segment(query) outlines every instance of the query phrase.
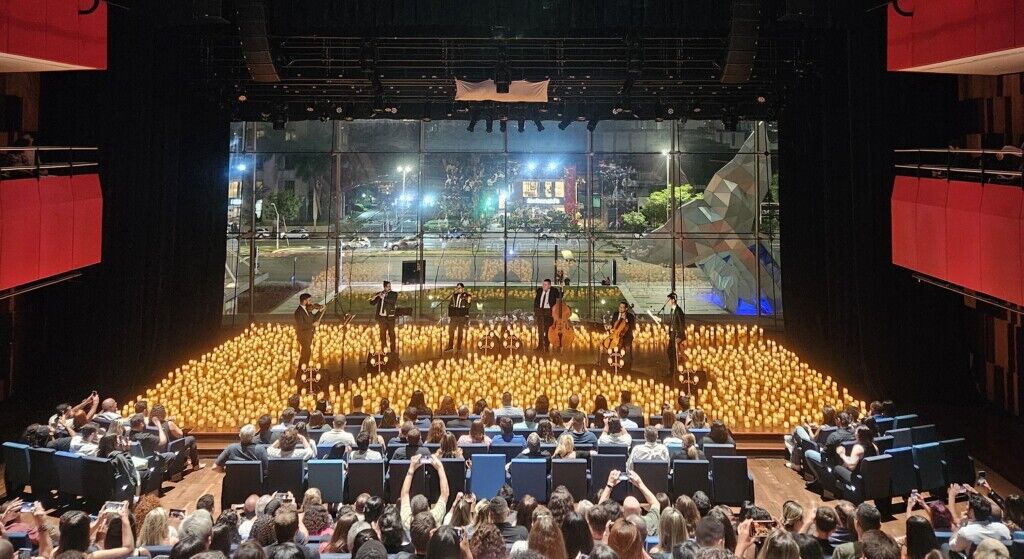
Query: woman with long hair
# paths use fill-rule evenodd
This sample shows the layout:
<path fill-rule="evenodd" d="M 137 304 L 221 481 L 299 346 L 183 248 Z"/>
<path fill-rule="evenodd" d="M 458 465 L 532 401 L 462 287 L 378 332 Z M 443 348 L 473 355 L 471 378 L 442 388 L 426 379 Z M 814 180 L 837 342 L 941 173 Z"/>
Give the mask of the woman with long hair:
<path fill-rule="evenodd" d="M 387 408 L 382 413 L 382 418 L 380 422 L 380 428 L 385 429 L 394 429 L 398 428 L 398 419 L 397 412 L 391 408 Z"/>
<path fill-rule="evenodd" d="M 473 421 L 470 427 L 468 434 L 460 436 L 457 442 L 459 446 L 470 444 L 482 444 L 491 445 L 491 439 L 485 433 L 485 427 L 483 422 L 479 419 Z"/>
<path fill-rule="evenodd" d="M 693 499 L 687 495 L 681 494 L 676 500 L 673 507 L 682 514 L 686 523 L 688 534 L 695 534 L 696 526 L 701 517 L 700 513 Z"/>
<path fill-rule="evenodd" d="M 547 419 L 543 419 L 538 422 L 536 434 L 538 435 L 542 444 L 548 444 L 555 443 L 556 441 L 551 421 Z"/>
<path fill-rule="evenodd" d="M 565 515 L 561 524 L 561 529 L 565 546 L 566 556 L 570 559 L 576 558 L 581 555 L 588 555 L 592 552 L 594 544 L 592 535 L 584 515 L 578 512 L 572 511 Z"/>
<path fill-rule="evenodd" d="M 609 411 L 608 402 L 606 398 L 603 394 L 599 394 L 595 396 L 594 408 L 591 413 L 592 415 L 596 416 L 605 412 Z"/>
<path fill-rule="evenodd" d="M 707 422 L 705 413 L 702 408 L 695 408 L 689 417 L 690 422 L 688 427 L 692 429 L 702 429 L 707 428 Z"/>
<path fill-rule="evenodd" d="M 527 542 L 528 549 L 538 552 L 547 559 L 567 559 L 566 545 L 561 530 L 552 517 L 540 517 L 532 525 Z"/>
<path fill-rule="evenodd" d="M 776 529 L 765 540 L 756 556 L 759 559 L 800 559 L 800 550 L 798 545 L 792 534 L 783 530 Z"/>
<path fill-rule="evenodd" d="M 723 420 L 716 419 L 711 423 L 709 433 L 705 437 L 705 443 L 709 442 L 717 444 L 736 444 Z"/>
<path fill-rule="evenodd" d="M 644 550 L 644 540 L 637 526 L 623 518 L 618 518 L 607 532 L 607 545 L 617 554 L 620 559 L 646 559 L 646 554 Z"/>
<path fill-rule="evenodd" d="M 459 492 L 453 502 L 449 517 L 445 523 L 459 529 L 468 529 L 472 527 L 476 519 L 475 502 L 475 497 L 470 493 L 468 494 Z"/>
<path fill-rule="evenodd" d="M 338 516 L 330 539 L 324 542 L 320 546 L 320 553 L 346 553 L 349 551 L 347 547 L 347 535 L 352 526 L 358 522 L 359 518 L 355 512 L 347 512 Z"/>
<path fill-rule="evenodd" d="M 482 523 L 474 531 L 470 539 L 470 547 L 474 559 L 505 559 L 508 555 L 506 550 L 505 543 L 500 530 L 494 524 L 488 523 Z"/>
<path fill-rule="evenodd" d="M 557 441 L 557 445 L 552 454 L 552 459 L 573 459 L 578 457 L 573 440 L 571 435 L 567 434 L 563 434 Z"/>
<path fill-rule="evenodd" d="M 906 559 L 924 559 L 931 551 L 940 549 L 936 536 L 931 524 L 928 519 L 921 516 L 911 515 L 907 517 L 905 525 L 906 529 L 906 535 L 904 551 Z"/>
<path fill-rule="evenodd" d="M 446 394 L 442 399 L 437 410 L 435 412 L 436 415 L 443 415 L 448 416 L 457 415 L 457 410 L 452 396 Z"/>
<path fill-rule="evenodd" d="M 691 433 L 686 433 L 682 439 L 682 448 L 681 457 L 688 460 L 705 460 L 706 458 L 704 453 L 698 446 L 695 435 Z"/>
<path fill-rule="evenodd" d="M 372 444 L 377 444 L 383 446 L 385 442 L 382 436 L 377 433 L 377 425 L 375 419 L 370 416 L 366 416 L 361 423 L 360 432 L 366 432 Z"/>
<path fill-rule="evenodd" d="M 139 535 L 137 541 L 137 546 L 173 546 L 177 541 L 177 537 L 172 536 L 168 522 L 168 515 L 167 510 L 161 507 L 157 507 L 148 513 L 139 531 Z"/>
<path fill-rule="evenodd" d="M 541 394 L 537 396 L 535 401 L 534 408 L 538 415 L 547 415 L 550 410 L 550 404 L 548 396 L 545 394 Z"/>
<path fill-rule="evenodd" d="M 438 458 L 442 459 L 447 458 L 463 458 L 463 450 L 457 446 L 457 441 L 453 433 L 449 432 L 445 432 L 441 438 L 439 448 L 435 451 L 434 455 Z"/>
<path fill-rule="evenodd" d="M 439 419 L 434 419 L 431 423 L 430 427 L 428 430 L 426 438 L 424 442 L 427 444 L 439 444 L 446 431 L 445 423 Z"/>
<path fill-rule="evenodd" d="M 658 534 L 659 542 L 651 550 L 651 554 L 662 554 L 671 555 L 672 551 L 676 545 L 685 542 L 689 538 L 689 534 L 685 517 L 678 511 L 674 508 L 669 507 L 663 510 L 660 517 L 659 530 Z"/>
<path fill-rule="evenodd" d="M 666 445 L 683 445 L 683 439 L 688 433 L 685 424 L 681 421 L 674 421 L 671 425 L 671 432 L 662 442 Z"/>
<path fill-rule="evenodd" d="M 496 428 L 496 417 L 494 411 L 490 408 L 485 408 L 480 415 L 480 419 L 482 422 L 485 429 Z"/>

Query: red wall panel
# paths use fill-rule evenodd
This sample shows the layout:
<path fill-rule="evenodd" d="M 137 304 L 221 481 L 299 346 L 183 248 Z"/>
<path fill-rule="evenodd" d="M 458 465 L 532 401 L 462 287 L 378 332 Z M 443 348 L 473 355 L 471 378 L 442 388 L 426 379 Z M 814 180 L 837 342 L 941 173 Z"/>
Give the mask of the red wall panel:
<path fill-rule="evenodd" d="M 48 56 L 47 60 L 64 63 L 78 64 L 79 38 L 78 4 L 77 0 L 45 0 L 46 12 L 46 39 Z"/>
<path fill-rule="evenodd" d="M 978 53 L 975 33 L 976 7 L 974 1 L 955 0 L 930 0 L 916 3 L 913 15 L 913 66 L 917 66 L 956 59 Z"/>
<path fill-rule="evenodd" d="M 9 29 L 10 7 L 10 0 L 0 0 L 0 52 L 8 52 L 8 37 Z"/>
<path fill-rule="evenodd" d="M 1021 188 L 990 185 L 986 185 L 982 191 L 980 239 L 980 268 L 982 291 L 997 298 L 1020 304 L 1024 302 L 1021 298 L 1022 287 L 1021 278 L 1021 207 L 1024 197 Z"/>
<path fill-rule="evenodd" d="M 71 180 L 72 191 L 74 200 L 74 236 L 72 249 L 73 255 L 73 267 L 78 268 L 101 262 L 102 230 L 102 194 L 98 175 L 74 175 Z"/>
<path fill-rule="evenodd" d="M 945 209 L 947 198 L 948 181 L 931 178 L 919 178 L 918 185 L 917 208 L 915 226 L 917 245 L 917 270 L 935 277 L 945 277 L 947 268 L 946 253 L 946 234 Z"/>
<path fill-rule="evenodd" d="M 910 67 L 913 61 L 913 17 L 904 17 L 896 13 L 891 3 L 888 7 L 887 30 L 887 69 L 892 71 Z M 900 5 L 901 9 L 914 10 L 914 0 L 901 0 Z"/>
<path fill-rule="evenodd" d="M 1013 5 L 1014 10 L 1013 14 L 1014 28 L 1014 46 L 1017 47 L 1024 46 L 1024 0 L 1014 0 Z"/>
<path fill-rule="evenodd" d="M 8 52 L 18 55 L 46 59 L 49 53 L 46 34 L 46 2 L 38 0 L 9 0 L 9 13 Z"/>
<path fill-rule="evenodd" d="M 945 279 L 955 284 L 973 290 L 980 291 L 982 287 L 980 273 L 980 241 L 982 185 L 977 183 L 949 181 L 946 206 L 946 246 L 947 268 Z"/>
<path fill-rule="evenodd" d="M 916 204 L 918 193 L 918 179 L 914 177 L 898 176 L 895 178 L 891 200 L 892 232 L 892 260 L 894 264 L 916 270 L 917 262 L 916 213 Z"/>
<path fill-rule="evenodd" d="M 39 277 L 43 278 L 59 274 L 73 269 L 72 251 L 74 232 L 74 203 L 70 177 L 44 177 L 39 180 L 40 212 L 39 247 Z"/>
<path fill-rule="evenodd" d="M 0 221 L 0 289 L 6 289 L 38 279 L 39 267 L 39 249 L 40 203 L 37 179 L 0 180 L 0 206 L 2 206 L 2 221 Z"/>
<path fill-rule="evenodd" d="M 92 14 L 79 14 L 79 49 L 78 64 L 92 68 L 101 69 L 107 69 L 107 2 L 100 2 L 96 10 Z M 79 9 L 89 9 L 92 5 L 92 0 L 78 0 Z"/>
<path fill-rule="evenodd" d="M 1014 15 L 1015 9 L 1014 0 L 975 0 L 976 4 L 975 32 L 976 42 L 976 53 L 994 52 L 1014 48 Z"/>

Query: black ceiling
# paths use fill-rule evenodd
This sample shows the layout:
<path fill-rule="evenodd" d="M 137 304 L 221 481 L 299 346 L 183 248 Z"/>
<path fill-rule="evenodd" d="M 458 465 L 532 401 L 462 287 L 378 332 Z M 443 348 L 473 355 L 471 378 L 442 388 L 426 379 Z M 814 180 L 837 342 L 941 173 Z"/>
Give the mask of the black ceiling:
<path fill-rule="evenodd" d="M 807 70 L 802 54 L 810 48 L 801 37 L 802 24 L 784 0 L 474 0 L 226 0 L 216 3 L 221 15 L 189 28 L 197 37 L 195 55 L 201 81 L 234 108 L 236 118 L 260 120 L 287 113 L 288 118 L 467 118 L 472 105 L 453 102 L 456 79 L 475 81 L 492 78 L 499 61 L 505 60 L 511 79 L 550 80 L 548 105 L 472 104 L 494 117 L 555 119 L 582 116 L 590 118 L 720 118 L 723 113 L 742 118 L 769 118 L 785 96 L 786 83 Z M 254 6 L 265 13 L 265 36 L 269 59 L 281 81 L 260 84 L 251 77 L 239 24 Z M 739 83 L 722 83 L 730 48 L 730 35 L 746 37 L 753 64 Z M 757 18 L 744 28 L 734 22 L 735 2 L 742 2 Z"/>

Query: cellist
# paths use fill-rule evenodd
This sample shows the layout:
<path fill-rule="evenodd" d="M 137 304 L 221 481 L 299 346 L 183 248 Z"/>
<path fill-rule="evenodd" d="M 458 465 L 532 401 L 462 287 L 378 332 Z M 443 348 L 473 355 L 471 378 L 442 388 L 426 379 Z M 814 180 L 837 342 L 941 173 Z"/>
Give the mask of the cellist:
<path fill-rule="evenodd" d="M 636 323 L 636 317 L 627 301 L 620 301 L 618 305 L 618 313 L 612 327 L 612 332 L 619 332 L 617 346 L 620 350 L 623 356 L 625 370 L 631 369 L 633 353 L 633 336 Z"/>
<path fill-rule="evenodd" d="M 549 344 L 548 333 L 549 327 L 553 324 L 552 309 L 561 295 L 558 289 L 552 286 L 550 279 L 544 279 L 541 287 L 537 288 L 533 305 L 535 321 L 538 329 L 538 342 L 535 351 L 546 352 L 549 350 Z"/>

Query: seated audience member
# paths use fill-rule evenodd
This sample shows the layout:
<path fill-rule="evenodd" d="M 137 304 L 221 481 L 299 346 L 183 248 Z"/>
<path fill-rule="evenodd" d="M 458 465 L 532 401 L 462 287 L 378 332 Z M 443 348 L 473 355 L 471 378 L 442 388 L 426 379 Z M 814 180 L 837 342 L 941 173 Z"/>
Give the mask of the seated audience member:
<path fill-rule="evenodd" d="M 607 526 L 610 520 L 610 516 L 607 508 L 599 506 L 594 506 L 589 509 L 585 516 L 592 538 L 594 542 L 605 542 Z"/>
<path fill-rule="evenodd" d="M 855 541 L 857 538 L 857 533 L 855 528 L 856 522 L 855 518 L 856 512 L 856 507 L 848 501 L 843 500 L 837 502 L 834 507 L 837 521 L 837 525 L 830 536 L 830 543 L 834 546 Z"/>
<path fill-rule="evenodd" d="M 829 435 L 820 451 L 809 450 L 804 453 L 804 459 L 811 471 L 812 475 L 824 492 L 835 493 L 835 478 L 830 468 L 840 464 L 840 459 L 836 450 L 841 447 L 842 443 L 856 439 L 855 434 L 850 425 L 849 416 L 844 413 L 839 413 L 836 420 L 837 427 L 835 431 Z"/>
<path fill-rule="evenodd" d="M 261 497 L 253 493 L 247 497 L 243 505 L 243 509 L 240 514 L 238 531 L 241 539 L 248 539 L 254 521 L 257 516 L 257 507 L 259 506 Z M 266 500 L 269 501 L 269 495 Z M 265 502 L 262 504 L 265 506 Z"/>
<path fill-rule="evenodd" d="M 493 411 L 489 408 L 485 408 L 480 415 L 480 420 L 483 424 L 486 433 L 490 435 L 496 434 L 499 430 L 497 423 L 497 419 Z"/>
<path fill-rule="evenodd" d="M 901 555 L 900 547 L 892 537 L 879 530 L 872 530 L 865 533 L 861 538 L 863 559 L 900 559 Z"/>
<path fill-rule="evenodd" d="M 430 414 L 420 413 L 424 411 L 417 407 L 410 406 L 406 408 L 403 414 L 403 420 L 411 423 L 422 432 L 428 431 L 431 423 Z"/>
<path fill-rule="evenodd" d="M 584 419 L 586 415 L 583 411 L 579 409 L 580 403 L 580 398 L 578 394 L 571 394 L 567 401 L 567 409 L 563 410 L 561 414 L 566 422 L 571 422 L 574 417 L 583 415 Z"/>
<path fill-rule="evenodd" d="M 622 427 L 620 418 L 616 417 L 610 417 L 605 424 L 604 430 L 598 440 L 598 444 L 629 445 L 632 441 L 631 435 Z"/>
<path fill-rule="evenodd" d="M 513 430 L 513 419 L 509 416 L 503 416 L 499 418 L 498 425 L 501 432 L 492 438 L 492 444 L 516 445 L 521 446 L 525 444 L 525 439 L 523 435 L 515 434 Z"/>
<path fill-rule="evenodd" d="M 271 458 L 278 458 L 297 457 L 306 460 L 313 459 L 316 455 L 316 449 L 311 447 L 306 438 L 299 435 L 298 430 L 294 427 L 290 427 L 282 433 L 278 439 L 267 449 L 267 455 Z"/>
<path fill-rule="evenodd" d="M 282 432 L 294 426 L 296 415 L 296 409 L 289 407 L 287 407 L 281 411 L 279 423 L 272 427 L 272 431 L 277 432 Z"/>
<path fill-rule="evenodd" d="M 277 550 L 282 546 L 289 545 L 293 545 L 299 532 L 299 517 L 294 507 L 290 506 L 282 506 L 275 511 L 273 517 L 273 531 L 277 542 L 271 545 L 265 546 L 264 550 L 268 557 L 272 557 Z M 317 559 L 320 555 L 318 550 L 302 544 L 300 548 L 306 559 Z"/>
<path fill-rule="evenodd" d="M 286 401 L 287 407 L 292 408 L 295 412 L 295 416 L 296 420 L 300 419 L 307 420 L 310 414 L 310 410 L 301 408 L 301 396 L 298 394 L 291 394 Z"/>
<path fill-rule="evenodd" d="M 689 534 L 687 528 L 686 520 L 682 514 L 674 508 L 667 507 L 662 509 L 661 513 L 658 533 L 659 535 L 659 541 L 650 551 L 651 556 L 656 559 L 669 557 L 675 546 L 683 543 L 689 539 Z"/>
<path fill-rule="evenodd" d="M 542 393 L 536 398 L 533 406 L 536 411 L 538 415 L 547 415 L 550 410 L 550 401 L 547 395 Z"/>
<path fill-rule="evenodd" d="M 834 547 L 831 541 L 831 537 L 837 525 L 837 518 L 835 509 L 830 507 L 820 506 L 813 511 L 813 522 L 807 525 L 808 533 L 812 535 L 818 542 L 824 554 L 829 555 L 833 554 Z"/>
<path fill-rule="evenodd" d="M 658 534 L 660 519 L 661 506 L 656 496 L 650 490 L 639 475 L 629 470 L 628 475 L 629 482 L 640 491 L 644 497 L 648 507 L 646 513 L 636 498 L 630 495 L 625 498 L 622 505 L 622 517 L 636 515 L 642 518 L 646 528 L 646 535 L 654 536 Z M 600 491 L 598 505 L 602 504 L 609 500 L 615 486 L 623 481 L 620 470 L 612 470 L 609 474 L 605 487 Z"/>
<path fill-rule="evenodd" d="M 447 431 L 443 421 L 439 419 L 434 419 L 431 423 L 425 440 L 425 444 L 440 444 L 442 438 Z"/>
<path fill-rule="evenodd" d="M 697 444 L 695 435 L 691 433 L 686 433 L 682 439 L 682 444 L 679 450 L 671 453 L 670 462 L 677 460 L 706 460 L 706 456 Z"/>
<path fill-rule="evenodd" d="M 552 444 L 557 442 L 554 432 L 553 423 L 547 419 L 543 419 L 538 422 L 536 432 L 542 444 Z"/>
<path fill-rule="evenodd" d="M 834 469 L 835 474 L 845 481 L 850 481 L 859 471 L 859 467 L 862 459 L 879 455 L 879 451 L 874 442 L 874 432 L 868 427 L 863 425 L 856 428 L 855 435 L 856 442 L 848 453 L 843 445 L 835 449 L 840 462 Z"/>
<path fill-rule="evenodd" d="M 597 445 L 597 436 L 586 428 L 586 416 L 581 413 L 578 413 L 573 416 L 571 426 L 570 434 L 575 445 Z"/>
<path fill-rule="evenodd" d="M 94 423 L 85 423 L 71 439 L 70 448 L 70 452 L 88 456 L 95 456 L 98 449 L 99 432 L 99 426 Z"/>
<path fill-rule="evenodd" d="M 526 440 L 526 447 L 518 456 L 519 458 L 538 459 L 544 459 L 548 460 L 550 465 L 551 453 L 541 448 L 540 436 L 535 433 L 530 433 Z"/>
<path fill-rule="evenodd" d="M 697 524 L 695 531 L 695 542 L 702 548 L 715 548 L 724 549 L 725 545 L 725 533 L 723 525 L 716 519 L 709 516 L 703 516 Z"/>
<path fill-rule="evenodd" d="M 355 447 L 355 440 L 352 434 L 345 430 L 347 420 L 345 415 L 339 413 L 334 416 L 332 424 L 332 429 L 322 434 L 317 444 L 324 446 L 333 446 L 339 443 L 343 443 L 347 447 Z"/>
<path fill-rule="evenodd" d="M 934 551 L 941 551 L 937 538 L 930 522 L 925 517 L 914 515 L 908 515 L 905 524 L 905 533 L 904 546 L 906 559 L 924 559 L 930 553 Z"/>
<path fill-rule="evenodd" d="M 107 421 L 113 421 L 122 419 L 122 417 L 118 410 L 118 406 L 116 400 L 112 398 L 105 398 L 100 405 L 100 412 L 93 417 L 98 417 Z"/>
<path fill-rule="evenodd" d="M 501 407 L 495 410 L 495 418 L 508 417 L 515 422 L 523 419 L 525 415 L 524 410 L 520 407 L 514 406 L 513 403 L 512 393 L 505 391 L 501 397 Z"/>
<path fill-rule="evenodd" d="M 438 525 L 433 516 L 427 512 L 423 512 L 418 514 L 411 520 L 409 532 L 410 536 L 410 542 L 414 550 L 414 553 L 403 552 L 396 556 L 401 559 L 426 558 L 431 537 Z"/>
<path fill-rule="evenodd" d="M 360 433 L 366 433 L 371 444 L 377 444 L 383 446 L 385 445 L 384 437 L 378 434 L 376 422 L 373 417 L 365 417 L 362 422 L 360 428 Z"/>
<path fill-rule="evenodd" d="M 457 429 L 469 429 L 473 422 L 469 417 L 470 413 L 468 406 L 463 405 L 458 408 L 457 412 L 458 418 L 449 420 L 446 425 L 450 429 L 454 428 Z"/>
<path fill-rule="evenodd" d="M 793 534 L 793 538 L 799 549 L 799 555 L 800 559 L 820 559 L 827 556 L 823 551 L 818 540 L 807 534 L 799 533 L 801 534 Z"/>
<path fill-rule="evenodd" d="M 56 407 L 56 413 L 49 418 L 48 423 L 49 427 L 53 430 L 56 438 L 74 435 L 74 418 L 81 413 L 87 421 L 95 415 L 99 401 L 98 395 L 94 391 L 80 403 L 73 407 L 66 403 L 62 403 Z"/>
<path fill-rule="evenodd" d="M 638 428 L 638 423 L 629 417 L 629 408 L 624 405 L 620 405 L 616 410 L 618 417 L 623 428 L 628 429 L 634 429 Z"/>
<path fill-rule="evenodd" d="M 508 504 L 504 497 L 496 496 L 490 500 L 488 509 L 491 522 L 499 531 L 503 541 L 507 545 L 513 544 L 517 541 L 526 540 L 529 535 L 525 527 L 511 524 L 510 519 L 510 512 Z"/>
<path fill-rule="evenodd" d="M 437 410 L 435 411 L 435 415 L 448 416 L 457 415 L 457 411 L 453 397 L 449 395 L 444 395 L 442 398 Z"/>
<path fill-rule="evenodd" d="M 324 413 L 318 409 L 310 412 L 307 428 L 311 430 L 316 431 L 322 431 L 326 425 L 326 419 Z"/>
<path fill-rule="evenodd" d="M 657 460 L 668 461 L 669 457 L 668 447 L 658 441 L 658 432 L 656 428 L 648 426 L 644 431 L 644 436 L 645 440 L 644 444 L 636 446 L 631 451 L 627 463 L 627 469 L 632 471 L 632 465 L 635 460 Z"/>
<path fill-rule="evenodd" d="M 958 528 L 949 542 L 949 551 L 966 552 L 973 545 L 977 545 L 987 538 L 992 538 L 1002 541 L 1010 541 L 1011 534 L 1006 525 L 994 519 L 992 505 L 989 500 L 977 493 L 971 491 L 968 495 L 968 511 L 961 521 Z M 949 488 L 950 502 L 955 501 L 955 497 L 959 490 L 956 483 Z"/>
<path fill-rule="evenodd" d="M 556 448 L 552 453 L 552 459 L 578 459 L 576 458 L 588 459 L 593 455 L 597 453 L 595 450 L 576 450 L 573 438 L 570 434 L 566 433 L 559 437 Z"/>
<path fill-rule="evenodd" d="M 263 414 L 258 418 L 257 423 L 258 435 L 257 439 L 260 444 L 268 445 L 273 442 L 272 425 L 272 420 L 271 416 L 267 414 Z"/>
<path fill-rule="evenodd" d="M 783 503 L 782 512 L 780 520 L 780 527 L 786 531 L 793 533 L 801 532 L 805 525 L 805 513 L 804 508 L 795 501 L 788 500 Z M 753 520 L 765 520 L 770 519 L 770 515 L 766 518 L 759 517 L 756 513 L 765 510 L 761 507 L 751 506 L 749 517 Z M 806 514 L 810 515 L 813 511 L 809 509 Z"/>
<path fill-rule="evenodd" d="M 389 408 L 382 412 L 381 419 L 379 427 L 382 429 L 394 429 L 398 428 L 399 424 L 397 413 L 393 409 Z"/>
<path fill-rule="evenodd" d="M 978 545 L 971 559 L 1010 559 L 1011 556 L 1009 551 L 1003 543 L 994 539 L 987 539 Z M 934 552 L 929 559 L 933 559 L 938 552 Z M 940 553 L 937 558 L 941 559 L 942 555 Z"/>
<path fill-rule="evenodd" d="M 485 428 L 483 422 L 480 420 L 476 420 L 471 423 L 468 434 L 460 436 L 457 442 L 459 446 L 471 444 L 480 444 L 491 445 L 491 438 L 485 434 Z"/>
<path fill-rule="evenodd" d="M 128 508 L 123 508 L 115 515 L 104 515 L 104 522 L 109 524 L 112 516 L 120 520 L 120 524 L 126 528 L 121 531 L 120 547 L 108 547 L 104 549 L 92 549 L 91 522 L 89 516 L 84 512 L 75 510 L 64 513 L 60 518 L 58 524 L 58 543 L 56 548 L 52 550 L 51 557 L 56 558 L 63 554 L 77 552 L 90 559 L 120 559 L 131 556 L 136 547 L 134 536 L 128 516 Z M 41 546 L 48 545 L 47 538 L 40 538 L 40 557 L 46 557 Z M 38 524 L 40 514 L 34 513 Z M 40 527 L 45 531 L 45 523 Z M 104 528 L 101 524 L 97 529 Z M 41 506 L 36 509 L 41 512 Z"/>
<path fill-rule="evenodd" d="M 301 521 L 308 535 L 320 537 L 332 535 L 332 527 L 333 520 L 326 507 L 322 504 L 313 504 L 307 507 L 303 507 L 303 512 Z"/>
<path fill-rule="evenodd" d="M 881 524 L 881 516 L 877 508 L 868 503 L 862 503 L 856 507 L 855 517 L 855 530 L 858 538 L 854 541 L 835 546 L 833 553 L 833 559 L 856 559 L 863 556 L 862 541 L 863 537 L 866 532 L 880 530 Z"/>
<path fill-rule="evenodd" d="M 643 418 L 643 412 L 641 408 L 633 403 L 632 402 L 632 394 L 629 390 L 620 391 L 620 406 L 626 406 L 626 417 L 633 418 Z M 626 427 L 629 428 L 636 428 L 634 427 Z"/>
<path fill-rule="evenodd" d="M 571 423 L 572 415 L 564 415 L 560 410 L 552 409 L 548 415 L 548 421 L 552 424 L 553 428 L 561 430 L 567 428 L 571 428 Z"/>
<path fill-rule="evenodd" d="M 636 525 L 624 518 L 620 518 L 611 525 L 607 532 L 607 544 L 615 553 L 619 559 L 645 559 L 647 556 L 644 551 L 645 539 Z"/>
<path fill-rule="evenodd" d="M 701 429 L 708 428 L 705 412 L 700 408 L 695 408 L 690 415 L 689 418 L 688 429 Z"/>
<path fill-rule="evenodd" d="M 561 523 L 561 531 L 564 539 L 566 555 L 570 558 L 589 555 L 593 551 L 594 542 L 589 527 L 588 523 L 583 512 L 574 510 L 567 513 Z"/>
<path fill-rule="evenodd" d="M 329 540 L 322 542 L 319 549 L 320 553 L 348 553 L 347 538 L 349 531 L 359 520 L 359 516 L 354 512 L 345 512 L 339 514 Z"/>
<path fill-rule="evenodd" d="M 208 549 L 208 540 L 192 536 L 181 538 L 172 548 L 169 554 L 169 559 L 190 559 L 204 554 Z"/>
<path fill-rule="evenodd" d="M 506 548 L 506 544 L 503 538 L 500 528 L 486 521 L 473 531 L 469 544 L 473 559 L 504 559 L 509 556 Z M 527 536 L 525 533 L 523 539 Z"/>
<path fill-rule="evenodd" d="M 400 517 L 403 528 L 409 529 L 413 518 L 419 513 L 428 512 L 432 515 L 436 525 L 442 524 L 447 511 L 447 503 L 449 495 L 449 487 L 446 473 L 440 460 L 429 455 L 425 456 L 417 454 L 412 456 L 410 465 L 404 479 L 400 495 Z M 421 494 L 410 497 L 411 485 L 416 469 L 425 464 L 431 465 L 434 469 L 434 474 L 439 482 L 439 498 L 431 507 L 425 495 Z"/>
<path fill-rule="evenodd" d="M 676 413 L 666 403 L 663 407 L 662 413 L 660 421 L 656 424 L 654 426 L 660 430 L 663 429 L 670 429 L 676 421 Z"/>
<path fill-rule="evenodd" d="M 184 466 L 186 456 L 190 461 L 192 466 L 192 470 L 199 470 L 204 467 L 198 457 L 198 451 L 195 437 L 185 435 L 184 431 L 176 424 L 173 417 L 167 417 L 167 412 L 163 405 L 158 404 L 154 405 L 150 413 L 150 421 L 153 426 L 159 425 L 161 429 L 165 430 L 168 442 L 171 442 L 183 439 L 184 442 L 179 453 L 180 466 Z"/>
<path fill-rule="evenodd" d="M 692 411 L 690 396 L 686 394 L 680 394 L 677 398 L 676 406 L 677 408 L 677 420 L 685 424 L 688 422 L 689 416 Z"/>
<path fill-rule="evenodd" d="M 145 418 L 142 414 L 138 413 L 129 418 L 129 433 L 128 437 L 130 441 L 139 443 L 143 456 L 153 456 L 158 453 L 162 453 L 166 450 L 168 441 L 166 431 L 156 424 L 157 433 L 155 434 L 146 430 Z M 168 455 L 173 458 L 173 453 Z"/>
<path fill-rule="evenodd" d="M 406 445 L 397 449 L 392 457 L 393 460 L 410 460 L 415 455 L 430 456 L 430 450 L 421 445 L 421 433 L 419 429 L 414 427 L 408 431 L 406 438 Z"/>
<path fill-rule="evenodd" d="M 218 471 L 224 471 L 225 464 L 229 461 L 258 461 L 262 463 L 263 469 L 266 472 L 268 457 L 267 449 L 256 442 L 256 428 L 251 424 L 246 424 L 239 430 L 239 442 L 229 444 L 220 454 L 214 462 L 214 468 Z"/>
<path fill-rule="evenodd" d="M 676 420 L 671 425 L 671 432 L 662 442 L 666 445 L 683 445 L 683 439 L 688 433 L 684 422 Z"/>
<path fill-rule="evenodd" d="M 450 432 L 446 432 L 442 438 L 438 448 L 433 455 L 439 459 L 460 459 L 464 457 L 462 449 L 458 447 L 455 436 Z"/>
<path fill-rule="evenodd" d="M 349 414 L 349 416 L 363 418 L 368 417 L 368 414 L 364 412 L 364 398 L 360 393 L 352 396 Z"/>
<path fill-rule="evenodd" d="M 139 531 L 137 542 L 137 546 L 173 546 L 178 540 L 177 535 L 177 531 L 169 525 L 169 518 L 166 509 L 158 507 L 148 513 Z"/>
<path fill-rule="evenodd" d="M 703 438 L 702 446 L 709 443 L 720 444 L 736 444 L 723 421 L 719 420 L 713 420 L 710 426 L 710 431 Z"/>
<path fill-rule="evenodd" d="M 519 431 L 535 431 L 538 426 L 536 409 L 530 407 L 525 410 L 522 421 L 517 422 L 513 425 L 513 429 Z"/>
<path fill-rule="evenodd" d="M 363 460 L 378 461 L 383 459 L 383 455 L 379 452 L 375 450 L 369 449 L 370 439 L 369 433 L 361 430 L 355 441 L 355 447 L 348 455 L 348 460 Z M 332 449 L 332 457 L 334 452 Z"/>
<path fill-rule="evenodd" d="M 528 534 L 527 543 L 528 549 L 535 552 L 548 559 L 567 559 L 567 552 L 563 534 L 553 518 L 549 516 L 543 516 L 534 522 Z"/>

